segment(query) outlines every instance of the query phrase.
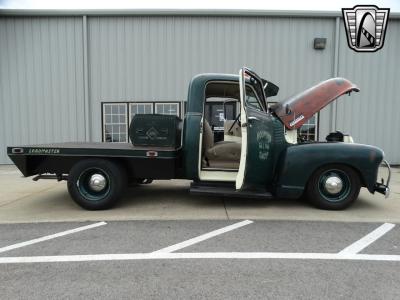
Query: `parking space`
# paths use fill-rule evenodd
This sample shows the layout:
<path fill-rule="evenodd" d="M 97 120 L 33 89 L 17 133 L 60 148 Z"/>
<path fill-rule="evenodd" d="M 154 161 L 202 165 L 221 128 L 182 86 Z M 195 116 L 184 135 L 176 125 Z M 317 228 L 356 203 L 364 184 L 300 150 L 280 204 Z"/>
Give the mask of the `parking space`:
<path fill-rule="evenodd" d="M 236 222 L 234 221 L 186 221 L 182 223 L 174 221 L 134 221 L 130 222 L 107 222 L 107 225 L 80 232 L 46 242 L 46 244 L 36 244 L 28 247 L 24 247 L 8 252 L 0 253 L 0 256 L 23 256 L 58 255 L 98 254 L 117 253 L 148 253 L 162 248 L 166 246 L 180 242 L 213 230 Z M 52 233 L 57 232 L 69 229 L 87 225 L 87 223 L 60 223 L 42 223 L 30 225 L 29 236 L 26 240 L 47 235 L 49 232 L 48 228 L 55 224 L 55 228 Z M 26 224 L 13 224 L 5 226 L 0 225 L 0 235 L 2 240 L 2 227 L 7 228 L 9 237 L 13 231 L 24 231 Z M 11 239 L 6 240 L 8 244 L 20 243 L 23 239 L 16 235 L 13 242 Z"/>
<path fill-rule="evenodd" d="M 192 246 L 185 249 L 185 252 L 298 252 L 335 253 L 367 234 L 376 228 L 378 224 L 372 223 L 346 223 L 324 222 L 312 222 L 296 221 L 292 222 L 278 221 L 262 222 L 264 221 L 256 221 L 250 226 L 243 227 L 239 230 L 232 231 Z"/>

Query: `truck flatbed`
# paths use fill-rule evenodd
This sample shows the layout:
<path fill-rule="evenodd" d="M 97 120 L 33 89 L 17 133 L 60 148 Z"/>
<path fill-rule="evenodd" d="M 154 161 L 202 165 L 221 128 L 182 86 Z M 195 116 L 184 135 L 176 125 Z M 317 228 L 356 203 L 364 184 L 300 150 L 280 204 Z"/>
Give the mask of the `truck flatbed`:
<path fill-rule="evenodd" d="M 139 146 L 135 146 L 130 143 L 116 143 L 94 142 L 65 142 L 61 143 L 56 143 L 44 144 L 30 145 L 14 147 L 8 147 L 8 151 L 16 148 L 31 149 L 59 149 L 63 151 L 68 151 L 75 152 L 79 149 L 85 149 L 85 154 L 88 151 L 97 151 L 106 150 L 115 151 L 113 150 L 122 151 L 128 153 L 128 155 L 137 154 L 134 152 L 143 153 L 140 151 L 147 151 L 150 149 L 155 151 L 170 152 L 177 152 L 178 149 L 171 147 L 159 147 L 145 146 L 147 147 Z"/>
<path fill-rule="evenodd" d="M 174 170 L 178 167 L 176 164 L 181 153 L 181 149 L 172 147 L 136 146 L 130 143 L 67 142 L 65 143 L 58 143 L 31 145 L 14 147 L 8 147 L 7 151 L 10 158 L 18 167 L 25 176 L 31 176 L 37 174 L 51 173 L 68 174 L 72 166 L 78 161 L 84 158 L 96 157 L 113 158 L 117 158 L 121 164 L 131 166 L 135 165 L 135 176 L 142 178 L 162 179 L 177 175 Z M 156 171 L 160 169 L 165 171 Z"/>

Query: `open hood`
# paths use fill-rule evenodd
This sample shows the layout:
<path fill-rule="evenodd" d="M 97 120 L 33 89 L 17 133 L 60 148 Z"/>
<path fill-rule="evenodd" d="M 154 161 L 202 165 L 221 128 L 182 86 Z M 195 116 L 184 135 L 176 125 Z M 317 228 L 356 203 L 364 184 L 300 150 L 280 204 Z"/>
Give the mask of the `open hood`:
<path fill-rule="evenodd" d="M 354 91 L 358 92 L 359 91 L 358 87 L 345 78 L 331 78 L 307 90 L 284 101 L 278 103 L 271 108 L 276 115 L 284 124 L 289 129 L 298 129 L 310 118 L 319 111 L 341 95 Z"/>

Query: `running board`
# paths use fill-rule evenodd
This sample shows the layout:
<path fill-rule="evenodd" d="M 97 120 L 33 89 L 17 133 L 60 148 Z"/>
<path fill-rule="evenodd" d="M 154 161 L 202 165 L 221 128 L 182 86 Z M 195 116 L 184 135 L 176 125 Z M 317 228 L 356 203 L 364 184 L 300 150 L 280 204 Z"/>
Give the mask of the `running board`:
<path fill-rule="evenodd" d="M 227 183 L 229 184 L 220 183 L 222 184 L 210 183 L 198 183 L 192 182 L 190 188 L 190 194 L 196 195 L 215 196 L 231 197 L 244 198 L 269 199 L 274 198 L 272 194 L 268 192 L 264 191 L 250 191 L 246 190 L 242 191 L 235 189 L 234 185 Z"/>

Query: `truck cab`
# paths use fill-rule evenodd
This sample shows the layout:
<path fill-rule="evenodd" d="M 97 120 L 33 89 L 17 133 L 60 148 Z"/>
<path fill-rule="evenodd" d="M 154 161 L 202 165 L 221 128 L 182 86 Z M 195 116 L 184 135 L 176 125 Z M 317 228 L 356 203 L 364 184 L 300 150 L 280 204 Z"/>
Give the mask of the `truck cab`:
<path fill-rule="evenodd" d="M 271 185 L 274 171 L 274 149 L 276 145 L 276 139 L 284 139 L 284 130 L 281 122 L 273 117 L 267 106 L 265 94 L 261 81 L 255 77 L 250 77 L 248 73 L 242 71 L 240 76 L 220 74 L 205 74 L 194 77 L 190 85 L 188 99 L 188 109 L 184 122 L 184 135 L 183 144 L 185 172 L 189 178 L 197 182 L 229 182 L 234 183 L 237 190 L 261 186 L 265 187 Z M 217 142 L 209 120 L 204 113 L 208 105 L 216 99 L 223 103 L 223 112 L 219 112 L 219 117 L 223 124 L 223 135 Z M 233 118 L 226 118 L 228 109 L 237 112 Z M 278 147 L 284 147 L 286 143 L 282 143 Z M 275 95 L 278 88 L 276 86 Z"/>

